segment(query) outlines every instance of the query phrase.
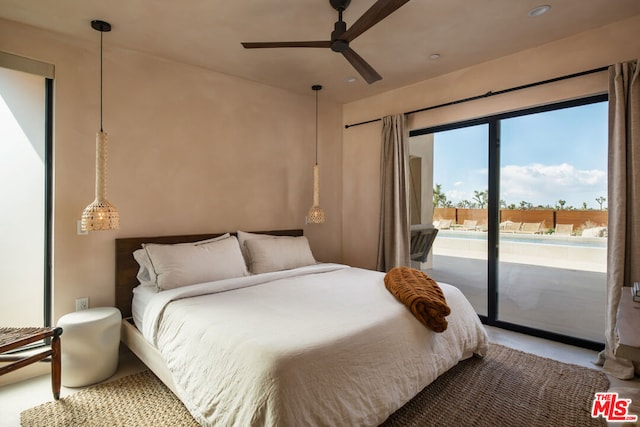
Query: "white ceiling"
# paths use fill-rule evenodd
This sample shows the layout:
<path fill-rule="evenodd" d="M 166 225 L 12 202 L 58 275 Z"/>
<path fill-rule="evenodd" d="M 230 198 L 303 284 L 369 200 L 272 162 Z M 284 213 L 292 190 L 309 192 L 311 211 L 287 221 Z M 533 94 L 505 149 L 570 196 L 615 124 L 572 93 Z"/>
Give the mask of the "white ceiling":
<path fill-rule="evenodd" d="M 0 17 L 88 40 L 99 40 L 97 33 L 90 26 L 91 19 L 102 19 L 112 24 L 112 32 L 105 35 L 103 43 L 149 53 L 301 93 L 311 93 L 311 84 L 323 84 L 323 95 L 339 102 L 349 102 L 522 50 L 640 14 L 640 0 L 412 0 L 351 43 L 351 47 L 380 73 L 383 79 L 371 85 L 367 84 L 340 54 L 320 48 L 270 49 L 247 50 L 240 45 L 241 41 L 267 41 L 328 40 L 338 15 L 327 0 L 108 0 L 0 0 Z M 372 0 L 353 0 L 343 17 L 349 27 L 376 1 Z M 528 17 L 527 12 L 541 3 L 553 6 L 548 13 L 538 17 Z M 437 61 L 428 58 L 434 53 L 442 55 Z M 354 83 L 345 81 L 352 76 L 358 77 Z"/>

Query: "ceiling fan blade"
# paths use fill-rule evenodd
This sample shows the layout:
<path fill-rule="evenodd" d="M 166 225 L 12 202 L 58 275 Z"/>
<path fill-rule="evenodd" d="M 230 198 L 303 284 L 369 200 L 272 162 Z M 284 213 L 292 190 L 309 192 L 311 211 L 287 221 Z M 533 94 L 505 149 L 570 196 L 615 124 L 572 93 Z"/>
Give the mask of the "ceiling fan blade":
<path fill-rule="evenodd" d="M 379 0 L 371 6 L 340 38 L 349 42 L 353 40 L 364 32 L 366 31 L 391 14 L 410 0 Z"/>
<path fill-rule="evenodd" d="M 331 41 L 294 41 L 292 42 L 242 42 L 243 47 L 247 49 L 264 48 L 293 48 L 297 47 L 326 48 L 331 48 Z"/>
<path fill-rule="evenodd" d="M 346 50 L 342 52 L 343 55 L 351 64 L 366 81 L 371 84 L 383 78 L 375 71 L 371 65 L 370 65 L 351 48 L 347 48 Z"/>

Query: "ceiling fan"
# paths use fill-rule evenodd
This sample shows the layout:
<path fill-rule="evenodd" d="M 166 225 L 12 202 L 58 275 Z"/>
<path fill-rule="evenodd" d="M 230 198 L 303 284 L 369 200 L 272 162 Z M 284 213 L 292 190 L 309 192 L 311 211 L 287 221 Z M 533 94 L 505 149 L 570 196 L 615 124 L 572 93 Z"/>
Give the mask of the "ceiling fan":
<path fill-rule="evenodd" d="M 410 0 L 378 0 L 352 25 L 347 29 L 346 24 L 342 19 L 342 13 L 349 5 L 352 0 L 330 0 L 331 6 L 338 11 L 338 19 L 331 34 L 331 40 L 325 41 L 302 41 L 280 42 L 242 42 L 243 46 L 248 49 L 261 48 L 292 48 L 299 47 L 328 48 L 343 55 L 365 80 L 370 84 L 383 78 L 372 67 L 349 46 L 350 42 L 401 7 Z"/>

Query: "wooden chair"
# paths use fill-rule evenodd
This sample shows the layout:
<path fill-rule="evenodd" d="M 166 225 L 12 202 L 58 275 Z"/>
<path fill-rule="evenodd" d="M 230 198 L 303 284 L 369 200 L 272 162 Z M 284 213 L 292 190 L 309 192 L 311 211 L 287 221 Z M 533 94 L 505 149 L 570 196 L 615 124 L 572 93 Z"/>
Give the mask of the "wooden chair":
<path fill-rule="evenodd" d="M 59 400 L 61 383 L 61 357 L 60 340 L 59 338 L 62 333 L 62 328 L 57 327 L 31 328 L 12 328 L 2 327 L 0 330 L 0 362 L 14 362 L 0 367 L 0 375 L 3 375 L 36 362 L 41 361 L 51 361 L 52 392 L 55 400 Z M 19 355 L 9 354 L 2 354 L 45 339 L 51 338 L 50 347 L 33 355 L 23 357 Z"/>
<path fill-rule="evenodd" d="M 426 224 L 416 224 L 411 226 L 410 257 L 412 261 L 425 262 L 436 236 L 438 232 L 438 229 Z"/>

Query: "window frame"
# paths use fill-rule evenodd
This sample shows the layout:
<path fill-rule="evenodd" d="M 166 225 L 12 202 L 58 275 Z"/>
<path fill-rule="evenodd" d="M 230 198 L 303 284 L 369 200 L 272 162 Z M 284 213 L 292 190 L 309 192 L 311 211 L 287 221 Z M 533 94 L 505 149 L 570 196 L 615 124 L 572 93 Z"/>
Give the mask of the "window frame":
<path fill-rule="evenodd" d="M 487 315 L 478 315 L 483 324 L 563 343 L 593 350 L 600 351 L 604 349 L 604 336 L 602 343 L 534 328 L 509 322 L 498 320 L 498 267 L 499 263 L 498 254 L 499 224 L 500 207 L 499 203 L 500 185 L 500 124 L 502 120 L 529 115 L 581 106 L 608 101 L 608 94 L 604 93 L 579 98 L 511 111 L 463 121 L 412 130 L 408 133 L 410 137 L 425 135 L 473 126 L 482 125 L 488 125 L 488 139 L 487 143 L 488 155 L 488 203 L 487 207 L 488 223 L 487 242 L 488 248 L 487 270 Z"/>
<path fill-rule="evenodd" d="M 46 77 L 45 82 L 45 160 L 44 187 L 45 193 L 44 214 L 45 218 L 44 243 L 44 282 L 43 284 L 44 310 L 43 314 L 45 327 L 52 326 L 53 320 L 53 309 L 52 304 L 53 300 L 52 277 L 53 232 L 53 127 L 54 79 Z"/>

